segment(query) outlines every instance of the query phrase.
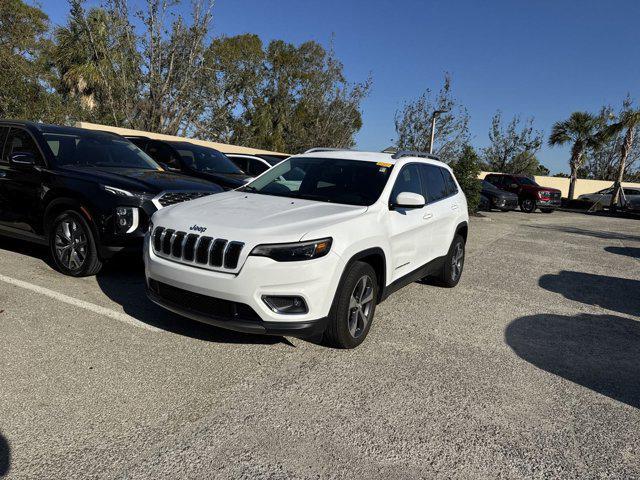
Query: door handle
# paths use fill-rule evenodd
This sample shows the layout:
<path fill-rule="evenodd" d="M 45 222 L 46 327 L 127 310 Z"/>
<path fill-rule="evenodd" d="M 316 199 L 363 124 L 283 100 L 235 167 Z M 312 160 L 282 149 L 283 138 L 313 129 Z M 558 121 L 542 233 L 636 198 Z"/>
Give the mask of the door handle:
<path fill-rule="evenodd" d="M 451 207 L 452 210 L 456 210 L 460 207 L 456 204 L 453 204 Z"/>
<path fill-rule="evenodd" d="M 6 178 L 7 175 L 6 172 L 2 171 L 0 171 L 0 178 Z"/>
<path fill-rule="evenodd" d="M 430 212 L 428 212 L 424 214 L 423 219 L 431 219 L 433 216 L 434 215 Z"/>

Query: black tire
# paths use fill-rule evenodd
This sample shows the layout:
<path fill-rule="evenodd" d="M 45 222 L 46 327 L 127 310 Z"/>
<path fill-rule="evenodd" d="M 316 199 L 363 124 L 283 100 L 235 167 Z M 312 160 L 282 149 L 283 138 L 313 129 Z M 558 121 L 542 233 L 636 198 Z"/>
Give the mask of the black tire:
<path fill-rule="evenodd" d="M 465 239 L 457 233 L 454 238 L 447 254 L 440 274 L 435 278 L 438 284 L 447 288 L 453 288 L 458 284 L 463 272 L 465 256 Z"/>
<path fill-rule="evenodd" d="M 379 288 L 376 274 L 374 270 L 369 264 L 356 261 L 348 269 L 337 291 L 324 334 L 324 342 L 328 345 L 338 348 L 349 349 L 354 348 L 361 344 L 368 334 L 374 317 Z M 371 283 L 367 284 L 365 280 L 364 290 L 360 297 L 372 298 L 363 306 L 353 307 L 353 295 L 357 295 L 364 278 L 368 278 Z M 360 307 L 360 310 L 353 310 Z"/>
<path fill-rule="evenodd" d="M 555 210 L 551 209 L 545 209 L 541 208 L 541 212 L 544 213 L 548 214 L 553 212 Z"/>
<path fill-rule="evenodd" d="M 532 198 L 526 198 L 520 201 L 520 208 L 523 212 L 528 213 L 533 213 L 536 209 L 536 200 Z"/>
<path fill-rule="evenodd" d="M 68 209 L 56 217 L 49 225 L 49 244 L 52 257 L 58 270 L 65 275 L 76 277 L 92 276 L 98 273 L 103 265 L 98 255 L 95 238 L 90 226 L 80 213 Z"/>

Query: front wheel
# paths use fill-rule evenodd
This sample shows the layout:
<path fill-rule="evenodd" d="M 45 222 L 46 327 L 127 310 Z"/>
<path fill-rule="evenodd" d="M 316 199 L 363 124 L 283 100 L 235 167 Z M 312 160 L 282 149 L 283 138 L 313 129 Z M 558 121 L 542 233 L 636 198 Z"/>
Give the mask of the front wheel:
<path fill-rule="evenodd" d="M 535 199 L 529 198 L 525 198 L 527 199 L 523 199 L 520 203 L 520 207 L 523 212 L 528 213 L 532 213 L 535 211 L 536 207 L 536 203 Z"/>
<path fill-rule="evenodd" d="M 341 284 L 335 298 L 334 303 L 328 318 L 327 328 L 324 334 L 324 341 L 332 347 L 348 349 L 353 348 L 361 344 L 368 334 L 374 316 L 379 288 L 375 271 L 369 264 L 362 262 L 355 262 L 346 273 L 344 280 Z"/>
<path fill-rule="evenodd" d="M 443 266 L 439 276 L 437 278 L 437 283 L 447 288 L 452 288 L 457 285 L 461 277 L 464 266 L 465 256 L 465 240 L 461 235 L 456 234 L 445 258 Z"/>
<path fill-rule="evenodd" d="M 59 215 L 51 224 L 49 236 L 50 249 L 55 263 L 59 271 L 66 275 L 77 277 L 96 275 L 102 267 L 102 263 L 98 257 L 95 238 L 89 225 L 81 214 L 72 210 L 68 210 Z"/>

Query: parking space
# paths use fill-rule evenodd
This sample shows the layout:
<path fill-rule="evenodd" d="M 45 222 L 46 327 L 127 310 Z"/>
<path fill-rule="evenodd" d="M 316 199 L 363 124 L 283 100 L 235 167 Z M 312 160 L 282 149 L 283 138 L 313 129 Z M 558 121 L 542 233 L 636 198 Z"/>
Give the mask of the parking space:
<path fill-rule="evenodd" d="M 551 214 L 494 213 L 472 219 L 465 272 L 458 287 L 450 290 L 415 282 L 380 304 L 372 331 L 363 345 L 354 351 L 339 351 L 296 339 L 242 335 L 187 321 L 150 304 L 144 296 L 142 265 L 134 260 L 112 264 L 96 277 L 72 280 L 51 270 L 44 250 L 2 238 L 0 247 L 0 473 L 4 462 L 9 478 L 326 478 L 455 478 L 639 477 L 640 469 L 640 221 L 558 212 Z"/>

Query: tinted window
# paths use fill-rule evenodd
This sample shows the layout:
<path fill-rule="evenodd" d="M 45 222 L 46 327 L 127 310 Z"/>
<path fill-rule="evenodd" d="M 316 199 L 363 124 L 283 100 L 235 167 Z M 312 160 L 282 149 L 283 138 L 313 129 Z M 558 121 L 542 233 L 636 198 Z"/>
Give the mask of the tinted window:
<path fill-rule="evenodd" d="M 242 157 L 229 157 L 234 164 L 241 170 L 245 172 L 247 172 L 248 168 L 247 163 L 247 159 Z"/>
<path fill-rule="evenodd" d="M 500 187 L 502 182 L 501 183 L 502 178 L 501 176 L 493 175 L 490 175 L 486 176 L 485 180 L 499 188 Z"/>
<path fill-rule="evenodd" d="M 3 154 L 3 150 L 5 143 L 6 138 L 9 131 L 9 127 L 0 127 L 0 163 L 6 163 L 5 157 Z"/>
<path fill-rule="evenodd" d="M 420 165 L 423 176 L 424 184 L 426 191 L 425 197 L 429 203 L 437 201 L 448 196 L 448 189 L 441 171 L 442 169 L 433 165 L 424 164 Z"/>
<path fill-rule="evenodd" d="M 640 195 L 640 190 L 624 188 L 623 191 L 625 195 Z"/>
<path fill-rule="evenodd" d="M 8 136 L 4 150 L 5 154 L 5 161 L 7 163 L 12 153 L 21 152 L 29 153 L 33 154 L 37 161 L 41 161 L 41 154 L 35 142 L 29 133 L 25 130 L 16 128 L 12 128 Z"/>
<path fill-rule="evenodd" d="M 525 177 L 515 177 L 514 179 L 515 183 L 519 183 L 521 185 L 529 185 L 538 186 L 538 184 L 532 179 Z"/>
<path fill-rule="evenodd" d="M 440 168 L 442 174 L 444 178 L 446 186 L 447 186 L 447 195 L 453 195 L 457 193 L 458 189 L 456 184 L 450 172 L 444 168 Z"/>
<path fill-rule="evenodd" d="M 45 133 L 44 137 L 53 155 L 57 166 L 83 166 L 110 168 L 131 168 L 157 170 L 161 168 L 150 157 L 129 141 L 120 137 L 102 132 L 85 131 L 81 133 Z"/>
<path fill-rule="evenodd" d="M 246 169 L 245 172 L 253 176 L 257 176 L 265 172 L 269 167 L 260 161 L 255 159 L 248 159 L 249 166 L 247 171 Z"/>
<path fill-rule="evenodd" d="M 260 177 L 240 190 L 260 194 L 354 205 L 372 205 L 380 196 L 388 180 L 392 167 L 388 166 L 380 166 L 373 162 L 329 158 L 293 157 L 286 160 L 267 171 Z"/>
<path fill-rule="evenodd" d="M 181 167 L 180 162 L 173 150 L 169 145 L 161 142 L 154 141 L 149 143 L 146 152 L 156 161 L 165 164 L 170 168 L 180 170 Z"/>
<path fill-rule="evenodd" d="M 410 164 L 403 167 L 396 180 L 390 198 L 391 202 L 395 202 L 397 195 L 403 192 L 409 192 L 422 195 L 427 198 L 423 190 L 418 165 L 414 164 Z"/>
<path fill-rule="evenodd" d="M 244 174 L 227 156 L 215 149 L 192 144 L 173 144 L 182 158 L 184 163 L 189 167 L 197 171 L 225 174 Z"/>

